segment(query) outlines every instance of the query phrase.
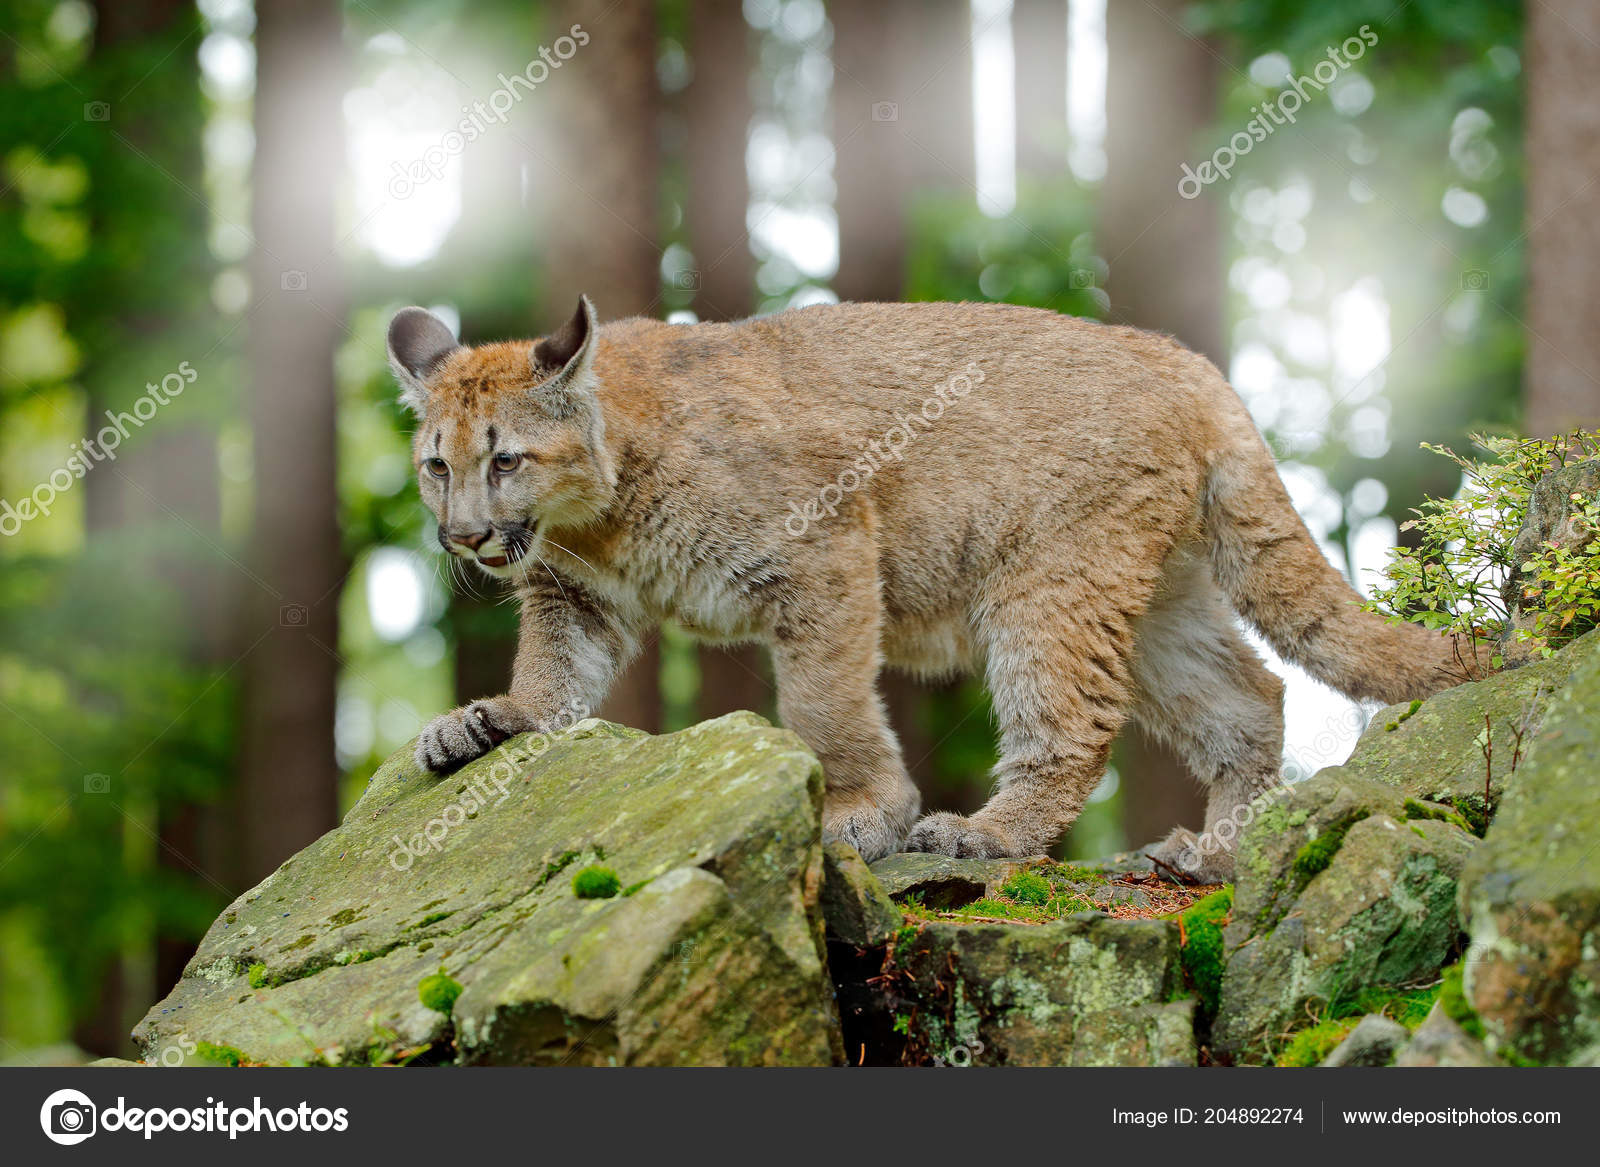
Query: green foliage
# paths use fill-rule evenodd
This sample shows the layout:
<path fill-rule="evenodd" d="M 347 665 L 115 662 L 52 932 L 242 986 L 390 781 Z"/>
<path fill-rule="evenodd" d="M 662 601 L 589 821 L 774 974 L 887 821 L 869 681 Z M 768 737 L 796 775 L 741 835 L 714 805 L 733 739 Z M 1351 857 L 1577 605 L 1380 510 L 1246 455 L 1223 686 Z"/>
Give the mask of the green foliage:
<path fill-rule="evenodd" d="M 1401 529 L 1417 531 L 1417 546 L 1395 548 L 1384 573 L 1389 585 L 1376 590 L 1366 609 L 1473 640 L 1500 637 L 1511 628 L 1506 583 L 1520 571 L 1525 582 L 1519 604 L 1534 614 L 1533 628 L 1518 629 L 1516 635 L 1546 654 L 1595 625 L 1600 610 L 1600 545 L 1586 539 L 1575 546 L 1549 541 L 1529 560 L 1518 563 L 1513 544 L 1527 514 L 1534 487 L 1550 470 L 1600 454 L 1600 433 L 1577 431 L 1552 438 L 1527 440 L 1474 435 L 1474 442 L 1493 457 L 1480 461 L 1425 443 L 1424 447 L 1451 460 L 1463 474 L 1462 488 L 1455 499 L 1427 498 Z M 1600 499 L 1572 496 L 1574 518 L 1589 531 L 1600 530 Z M 1491 662 L 1497 667 L 1503 662 L 1498 653 Z"/>
<path fill-rule="evenodd" d="M 969 193 L 923 197 L 913 209 L 912 233 L 917 245 L 912 248 L 906 291 L 907 300 L 995 301 L 1049 308 L 1067 314 L 1096 318 L 1104 315 L 1106 265 L 1094 251 L 1091 212 L 1086 198 L 1075 186 L 1023 186 L 1016 209 L 1006 217 L 991 217 L 978 212 Z"/>
<path fill-rule="evenodd" d="M 1225 962 L 1223 930 L 1230 918 L 1233 904 L 1234 888 L 1230 885 L 1197 901 L 1181 913 L 1183 936 L 1180 958 L 1186 982 L 1198 995 L 1202 1018 L 1214 1017 L 1218 1009 Z"/>
<path fill-rule="evenodd" d="M 418 985 L 418 997 L 422 1004 L 430 1010 L 449 1015 L 464 986 L 443 972 L 423 978 Z"/>
<path fill-rule="evenodd" d="M 578 898 L 591 899 L 605 899 L 617 896 L 621 891 L 623 886 L 615 871 L 608 867 L 597 865 L 592 865 L 582 869 L 575 874 L 572 880 L 573 891 Z"/>

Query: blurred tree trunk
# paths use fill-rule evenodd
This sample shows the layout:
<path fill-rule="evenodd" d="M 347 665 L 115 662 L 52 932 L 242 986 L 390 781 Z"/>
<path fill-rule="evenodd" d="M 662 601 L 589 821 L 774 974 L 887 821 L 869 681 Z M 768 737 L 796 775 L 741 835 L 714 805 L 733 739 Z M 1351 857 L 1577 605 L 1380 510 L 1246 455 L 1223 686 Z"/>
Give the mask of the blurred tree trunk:
<path fill-rule="evenodd" d="M 257 305 L 250 316 L 248 350 L 254 442 L 254 514 L 249 565 L 255 579 L 241 605 L 240 652 L 246 652 L 240 774 L 244 880 L 254 883 L 336 823 L 338 777 L 332 734 L 339 666 L 337 609 L 346 567 L 340 544 L 335 473 L 336 394 L 334 360 L 345 317 L 345 293 L 335 237 L 335 182 L 343 166 L 342 99 L 345 83 L 341 12 L 337 0 L 276 0 L 257 9 L 252 289 Z"/>
<path fill-rule="evenodd" d="M 975 195 L 972 96 L 971 14 L 968 0 L 888 0 L 880 4 L 834 2 L 829 9 L 834 25 L 834 132 L 840 260 L 833 286 L 842 301 L 897 301 L 902 299 L 907 266 L 910 204 L 916 195 L 939 189 Z M 910 774 L 924 791 L 931 790 L 936 742 L 928 731 L 928 687 L 906 675 L 885 671 L 878 684 Z"/>
<path fill-rule="evenodd" d="M 745 154 L 753 112 L 751 32 L 744 18 L 742 0 L 688 0 L 688 33 L 693 78 L 681 97 L 681 113 L 686 132 L 687 198 L 685 220 L 697 281 L 692 307 L 701 321 L 725 321 L 748 316 L 756 308 L 755 265 L 745 224 L 750 197 Z M 774 700 L 763 655 L 755 646 L 728 647 L 701 645 L 697 651 L 699 683 L 695 715 L 702 720 L 745 708 L 770 716 Z"/>
<path fill-rule="evenodd" d="M 170 182 L 198 189 L 202 184 L 199 75 L 194 53 L 172 52 L 169 69 L 182 75 L 189 108 L 173 109 L 158 92 L 132 86 L 138 59 L 184 43 L 199 23 L 187 0 L 146 0 L 138 4 L 96 0 L 93 61 L 113 100 L 105 110 L 106 136 L 91 181 L 96 187 L 94 235 L 133 246 L 118 286 L 97 288 L 87 319 L 73 321 L 88 344 L 83 379 L 88 389 L 88 434 L 103 426 L 105 410 L 124 411 L 187 358 L 198 360 L 182 330 L 196 317 L 194 285 L 204 285 L 212 267 L 203 245 L 208 226 L 205 206 L 176 189 L 162 191 L 167 232 L 197 240 L 190 254 L 149 254 L 150 224 L 130 207 L 132 190 Z M 169 404 L 160 424 L 141 426 L 111 464 L 84 479 L 85 521 L 92 540 L 124 544 L 121 585 L 156 596 L 172 588 L 181 640 L 172 647 L 198 670 L 217 669 L 225 654 L 223 588 L 214 551 L 221 535 L 215 403 L 221 385 L 200 379 L 181 409 Z M 129 1045 L 127 1008 L 145 994 L 166 992 L 193 950 L 194 936 L 173 934 L 158 908 L 151 961 L 129 968 L 115 958 L 103 977 L 95 1011 L 75 1025 L 74 1040 L 80 1048 L 99 1054 L 123 1054 Z M 226 845 L 220 838 L 225 816 L 159 788 L 155 790 L 156 863 L 181 879 L 193 879 L 196 868 L 209 872 Z M 108 792 L 121 815 L 135 814 L 116 785 Z M 108 852 L 121 852 L 121 839 L 106 839 Z M 213 397 L 209 409 L 196 398 Z"/>
<path fill-rule="evenodd" d="M 1180 31 L 1185 0 L 1150 0 L 1108 5 L 1107 170 L 1102 196 L 1098 249 L 1108 262 L 1111 315 L 1116 321 L 1171 334 L 1226 368 L 1220 221 L 1214 201 L 1207 196 L 1187 201 L 1177 192 L 1178 160 L 1189 157 L 1197 137 L 1212 121 L 1217 96 L 1216 59 L 1202 43 Z M 1173 753 L 1136 730 L 1124 734 L 1118 749 L 1122 820 L 1129 844 L 1139 847 L 1163 836 L 1176 824 L 1197 828 L 1204 822 L 1204 790 Z"/>
<path fill-rule="evenodd" d="M 1589 0 L 1547 0 L 1527 6 L 1527 118 L 1526 125 L 1528 256 L 1527 358 L 1525 370 L 1525 431 L 1532 436 L 1545 436 L 1574 428 L 1600 426 L 1600 331 L 1594 324 L 1594 306 L 1600 299 L 1600 112 L 1593 97 L 1594 80 L 1600 76 L 1600 6 Z"/>
<path fill-rule="evenodd" d="M 881 3 L 836 2 L 828 7 L 834 24 L 834 134 L 840 264 L 833 286 L 842 301 L 900 300 L 906 272 L 909 204 L 914 195 L 940 189 L 975 193 L 972 96 L 971 15 L 968 0 L 885 0 Z"/>
<path fill-rule="evenodd" d="M 1063 179 L 1067 174 L 1068 138 L 1066 116 L 1068 29 L 1068 0 L 1015 0 L 1012 13 L 1016 122 L 1016 168 L 1019 176 L 1045 181 Z"/>
<path fill-rule="evenodd" d="M 560 321 L 539 320 L 533 271 L 538 251 L 537 225 L 523 204 L 523 169 L 527 159 L 518 137 L 526 137 L 530 116 L 519 107 L 505 128 L 483 134 L 462 153 L 461 214 L 440 252 L 438 294 L 460 310 L 460 338 L 466 345 L 541 334 Z M 450 575 L 454 589 L 446 616 L 454 651 L 454 693 L 458 704 L 505 692 L 509 686 L 519 627 L 517 604 L 506 601 L 501 585 L 467 564 L 468 587 L 458 583 L 460 569 Z M 525 4 L 501 1 L 464 10 L 455 26 L 448 68 L 459 77 L 472 77 L 485 60 L 532 60 L 537 54 L 537 20 Z"/>
<path fill-rule="evenodd" d="M 534 158 L 532 176 L 545 244 L 541 315 L 551 331 L 571 317 L 580 292 L 591 296 L 602 321 L 655 313 L 660 297 L 661 218 L 660 143 L 662 100 L 656 78 L 658 39 L 655 7 L 651 4 L 619 4 L 612 0 L 563 0 L 548 7 L 546 45 L 578 25 L 586 37 L 538 93 L 547 117 L 548 157 Z M 655 733 L 661 726 L 659 638 L 652 634 L 644 650 L 614 686 L 599 715 Z"/>

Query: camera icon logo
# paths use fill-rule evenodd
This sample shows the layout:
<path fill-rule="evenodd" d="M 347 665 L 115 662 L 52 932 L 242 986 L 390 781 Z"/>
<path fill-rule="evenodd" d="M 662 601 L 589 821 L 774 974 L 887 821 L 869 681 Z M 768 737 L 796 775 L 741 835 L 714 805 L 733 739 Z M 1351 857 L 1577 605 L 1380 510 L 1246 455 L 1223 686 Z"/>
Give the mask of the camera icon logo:
<path fill-rule="evenodd" d="M 74 1145 L 87 1139 L 97 1132 L 97 1108 L 86 1095 L 74 1089 L 61 1089 L 48 1096 L 41 1107 L 40 1116 L 41 1127 L 48 1138 L 59 1145 Z"/>
<path fill-rule="evenodd" d="M 280 624 L 285 627 L 305 627 L 308 623 L 309 615 L 308 610 L 303 604 L 284 604 L 280 609 Z"/>
<path fill-rule="evenodd" d="M 111 114 L 111 108 L 109 103 L 102 101 L 92 101 L 84 105 L 83 110 L 84 121 L 95 122 L 104 122 L 109 121 Z"/>
<path fill-rule="evenodd" d="M 280 282 L 281 290 L 288 292 L 299 292 L 307 289 L 307 276 L 303 270 L 291 269 L 282 273 Z"/>
<path fill-rule="evenodd" d="M 1463 272 L 1461 284 L 1463 290 L 1472 291 L 1479 291 L 1486 290 L 1489 286 L 1489 272 L 1481 270 L 1474 269 Z"/>
<path fill-rule="evenodd" d="M 871 104 L 871 119 L 875 122 L 898 122 L 898 104 L 894 102 L 882 101 Z"/>
<path fill-rule="evenodd" d="M 106 794 L 110 792 L 111 786 L 111 777 L 103 773 L 91 773 L 84 776 L 84 793 L 89 794 Z"/>
<path fill-rule="evenodd" d="M 675 290 L 699 290 L 701 286 L 701 278 L 699 270 L 689 269 L 674 272 L 672 283 Z"/>
<path fill-rule="evenodd" d="M 1073 290 L 1083 290 L 1095 288 L 1095 271 L 1085 268 L 1073 268 L 1069 275 L 1069 287 Z"/>

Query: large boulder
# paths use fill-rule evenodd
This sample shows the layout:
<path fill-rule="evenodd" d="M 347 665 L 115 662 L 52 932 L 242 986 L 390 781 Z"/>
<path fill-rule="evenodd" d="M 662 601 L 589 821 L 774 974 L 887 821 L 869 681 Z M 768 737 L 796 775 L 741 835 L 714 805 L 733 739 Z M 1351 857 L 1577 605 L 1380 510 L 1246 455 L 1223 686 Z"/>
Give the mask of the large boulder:
<path fill-rule="evenodd" d="M 1465 866 L 1459 904 L 1470 937 L 1465 966 L 1466 994 L 1481 1020 L 1490 1048 L 1514 1059 L 1549 1064 L 1593 1064 L 1600 1056 L 1600 654 L 1585 653 L 1552 703 L 1516 782 L 1510 789 L 1484 842 Z"/>
<path fill-rule="evenodd" d="M 488 1064 L 833 1064 L 843 1056 L 822 950 L 821 766 L 798 739 L 750 714 L 736 714 L 658 738 L 591 720 L 548 739 L 526 734 L 447 778 L 420 771 L 408 748 L 387 762 L 340 826 L 285 863 L 216 920 L 172 993 L 146 1016 L 134 1034 L 151 1062 L 171 1048 L 234 1064 L 449 1062 Z"/>
<path fill-rule="evenodd" d="M 1455 949 L 1460 931 L 1455 906 L 1457 878 L 1476 840 L 1447 808 L 1407 797 L 1403 792 L 1334 767 L 1285 790 L 1266 803 L 1242 833 L 1236 854 L 1236 887 L 1231 921 L 1223 933 L 1227 957 L 1218 1014 L 1211 1032 L 1214 1049 L 1236 1059 L 1259 1060 L 1270 1055 L 1285 1033 L 1307 1018 L 1307 1005 L 1347 1005 L 1364 991 L 1401 987 L 1434 978 Z"/>

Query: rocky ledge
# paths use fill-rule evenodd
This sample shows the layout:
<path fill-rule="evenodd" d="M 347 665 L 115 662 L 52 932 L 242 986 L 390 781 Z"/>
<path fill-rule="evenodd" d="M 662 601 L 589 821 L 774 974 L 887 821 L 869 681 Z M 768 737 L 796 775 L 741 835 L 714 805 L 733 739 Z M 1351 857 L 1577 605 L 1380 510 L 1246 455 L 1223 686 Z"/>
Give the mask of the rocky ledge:
<path fill-rule="evenodd" d="M 847 847 L 820 843 L 821 767 L 796 736 L 740 713 L 657 738 L 592 720 L 549 738 L 519 737 L 449 778 L 421 772 L 404 749 L 380 770 L 344 822 L 231 905 L 213 925 L 177 986 L 135 1030 L 148 1064 L 438 1064 L 1385 1065 L 1600 1064 L 1600 638 L 1590 633 L 1553 658 L 1379 713 L 1347 762 L 1258 801 L 1240 834 L 1235 885 L 1187 886 L 1135 854 L 1089 864 L 898 855 L 869 866 Z"/>

